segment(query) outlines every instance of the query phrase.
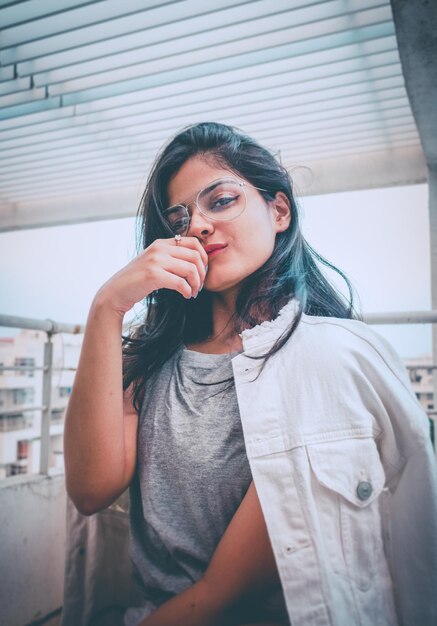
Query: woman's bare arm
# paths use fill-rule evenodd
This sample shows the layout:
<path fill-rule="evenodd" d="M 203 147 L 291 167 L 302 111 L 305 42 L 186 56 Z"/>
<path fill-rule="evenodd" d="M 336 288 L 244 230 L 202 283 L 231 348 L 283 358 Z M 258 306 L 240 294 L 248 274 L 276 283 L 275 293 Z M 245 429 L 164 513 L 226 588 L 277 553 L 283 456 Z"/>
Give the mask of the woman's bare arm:
<path fill-rule="evenodd" d="M 122 374 L 122 350 L 121 339 L 123 318 L 106 307 L 104 302 L 97 298 L 92 305 L 88 318 L 77 371 L 65 418 L 64 447 L 67 491 L 78 509 L 85 514 L 91 514 L 111 504 L 129 484 L 135 466 L 137 417 L 127 392 L 123 395 Z"/>
<path fill-rule="evenodd" d="M 139 626 L 230 626 L 236 624 L 235 617 L 239 602 L 267 594 L 280 584 L 276 565 L 262 512 L 253 481 L 217 547 L 206 572 L 202 578 L 191 587 L 167 602 L 139 624 Z"/>
<path fill-rule="evenodd" d="M 122 324 L 125 313 L 153 291 L 162 288 L 172 289 L 187 298 L 197 293 L 205 278 L 208 256 L 200 243 L 195 237 L 184 237 L 178 247 L 173 239 L 160 239 L 155 241 L 107 281 L 96 294 L 89 313 L 77 371 L 66 415 L 64 438 L 64 452 L 67 490 L 75 505 L 82 513 L 91 514 L 111 504 L 129 484 L 135 468 L 136 454 L 136 435 L 138 420 L 132 405 L 129 389 L 123 395 L 122 360 Z"/>

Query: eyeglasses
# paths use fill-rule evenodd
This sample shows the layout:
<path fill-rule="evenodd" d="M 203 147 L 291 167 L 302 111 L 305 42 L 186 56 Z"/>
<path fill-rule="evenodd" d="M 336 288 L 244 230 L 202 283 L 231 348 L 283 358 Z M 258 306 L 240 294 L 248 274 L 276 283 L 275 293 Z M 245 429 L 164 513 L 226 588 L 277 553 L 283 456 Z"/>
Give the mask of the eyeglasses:
<path fill-rule="evenodd" d="M 238 180 L 232 177 L 225 177 L 213 181 L 206 187 L 199 191 L 194 202 L 200 213 L 209 219 L 217 221 L 228 221 L 233 220 L 240 216 L 245 210 L 247 201 L 245 187 L 251 187 L 260 191 L 267 191 L 267 190 L 256 187 L 246 182 Z M 188 232 L 191 219 L 191 215 L 187 205 L 180 204 L 169 207 L 163 211 L 163 216 L 167 224 L 173 233 L 185 236 Z"/>

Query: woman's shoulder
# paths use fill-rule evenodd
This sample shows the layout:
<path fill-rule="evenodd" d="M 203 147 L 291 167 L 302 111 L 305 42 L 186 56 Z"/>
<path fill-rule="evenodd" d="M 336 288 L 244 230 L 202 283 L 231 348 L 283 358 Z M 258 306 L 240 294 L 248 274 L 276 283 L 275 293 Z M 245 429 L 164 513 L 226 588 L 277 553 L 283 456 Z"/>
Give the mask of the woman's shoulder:
<path fill-rule="evenodd" d="M 303 314 L 299 325 L 301 330 L 296 335 L 296 342 L 294 346 L 294 352 L 300 359 L 308 358 L 325 368 L 346 367 L 350 369 L 359 368 L 366 371 L 373 372 L 383 369 L 390 369 L 395 376 L 408 384 L 408 377 L 405 366 L 401 358 L 389 341 L 368 324 L 360 320 L 344 318 L 313 316 Z M 290 347 L 290 354 L 293 350 L 292 341 Z"/>

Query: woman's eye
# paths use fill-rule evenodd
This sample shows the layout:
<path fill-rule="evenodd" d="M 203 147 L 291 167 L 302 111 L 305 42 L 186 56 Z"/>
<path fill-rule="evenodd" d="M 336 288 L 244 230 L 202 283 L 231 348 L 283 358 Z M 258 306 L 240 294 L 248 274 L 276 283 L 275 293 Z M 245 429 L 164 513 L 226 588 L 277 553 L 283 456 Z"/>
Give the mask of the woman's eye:
<path fill-rule="evenodd" d="M 238 201 L 238 196 L 222 196 L 222 197 L 215 199 L 211 202 L 210 209 L 211 210 L 218 210 L 229 207 L 231 205 Z"/>
<path fill-rule="evenodd" d="M 180 233 L 186 230 L 186 225 L 181 223 L 174 223 L 172 226 L 172 231 L 176 234 Z"/>

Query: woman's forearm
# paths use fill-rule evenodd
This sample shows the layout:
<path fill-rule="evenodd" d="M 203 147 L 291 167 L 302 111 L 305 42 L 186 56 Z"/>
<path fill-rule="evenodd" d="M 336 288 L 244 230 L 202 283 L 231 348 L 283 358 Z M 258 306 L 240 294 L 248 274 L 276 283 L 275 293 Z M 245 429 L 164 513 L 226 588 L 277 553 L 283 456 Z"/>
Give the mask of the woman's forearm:
<path fill-rule="evenodd" d="M 184 591 L 177 595 L 157 609 L 152 615 L 142 620 L 138 626 L 231 626 L 231 622 L 226 620 L 225 610 L 218 604 L 213 594 L 204 580 L 200 580 Z"/>
<path fill-rule="evenodd" d="M 213 588 L 223 604 L 229 604 L 242 597 L 253 596 L 258 599 L 261 594 L 267 594 L 280 584 L 276 563 L 272 550 L 262 510 L 259 502 L 254 483 L 252 482 L 243 500 L 227 528 L 212 558 L 204 577 L 210 588 Z"/>
<path fill-rule="evenodd" d="M 275 587 L 280 585 L 275 560 L 272 552 L 262 511 L 259 503 L 254 484 L 252 483 L 219 543 L 203 578 L 192 586 L 163 605 L 149 617 L 142 621 L 139 626 L 235 626 L 244 622 L 245 606 L 251 607 L 256 604 Z"/>
<path fill-rule="evenodd" d="M 64 449 L 67 489 L 70 496 L 77 507 L 85 513 L 92 512 L 93 507 L 104 506 L 107 497 L 111 497 L 117 485 L 122 483 L 125 461 L 124 452 L 123 401 L 122 376 L 122 346 L 121 342 L 122 318 L 110 311 L 97 299 L 93 304 L 89 313 L 77 371 L 65 418 Z"/>

